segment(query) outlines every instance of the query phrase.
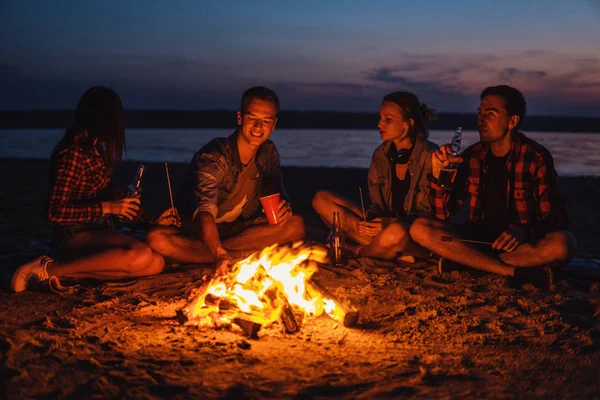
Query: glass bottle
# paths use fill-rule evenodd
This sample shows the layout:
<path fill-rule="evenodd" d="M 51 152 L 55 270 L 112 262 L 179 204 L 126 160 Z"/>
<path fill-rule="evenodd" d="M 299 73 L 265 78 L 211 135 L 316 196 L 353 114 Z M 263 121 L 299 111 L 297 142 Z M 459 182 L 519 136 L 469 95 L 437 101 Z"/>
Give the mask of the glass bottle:
<path fill-rule="evenodd" d="M 331 264 L 337 266 L 344 265 L 344 257 L 345 243 L 344 236 L 342 232 L 340 221 L 340 217 L 339 212 L 333 212 L 333 221 L 331 231 L 328 238 L 328 242 L 330 246 L 330 254 Z"/>
<path fill-rule="evenodd" d="M 140 164 L 133 179 L 131 183 L 128 187 L 126 198 L 140 198 L 142 194 L 142 177 L 146 167 L 142 164 Z M 128 223 L 129 221 L 128 219 L 122 216 L 119 216 L 119 222 L 124 223 Z"/>
<path fill-rule="evenodd" d="M 438 184 L 442 189 L 446 190 L 450 190 L 452 187 L 458 167 L 456 164 L 450 164 L 441 170 L 438 180 Z M 452 156 L 458 156 L 460 151 L 462 134 L 463 130 L 462 127 L 457 127 L 453 138 L 450 144 Z"/>

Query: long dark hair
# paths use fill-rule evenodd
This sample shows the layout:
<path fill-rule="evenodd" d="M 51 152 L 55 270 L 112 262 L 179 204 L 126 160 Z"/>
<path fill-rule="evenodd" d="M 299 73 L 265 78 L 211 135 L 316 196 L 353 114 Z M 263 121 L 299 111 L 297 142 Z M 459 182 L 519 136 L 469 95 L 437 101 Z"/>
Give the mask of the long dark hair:
<path fill-rule="evenodd" d="M 427 139 L 429 136 L 428 124 L 437 117 L 436 110 L 428 107 L 426 104 L 420 102 L 418 98 L 415 94 L 408 92 L 401 91 L 391 93 L 385 96 L 382 102 L 392 102 L 398 105 L 401 109 L 401 114 L 405 120 L 413 119 L 415 124 L 412 134 L 412 138 L 420 133 Z"/>
<path fill-rule="evenodd" d="M 122 158 L 123 151 L 126 151 L 124 112 L 122 101 L 116 92 L 110 88 L 99 86 L 90 87 L 82 96 L 76 108 L 74 126 L 66 129 L 65 138 L 70 141 L 78 132 L 87 131 L 88 135 L 84 145 L 91 149 L 96 140 L 98 145 L 96 147 L 111 171 Z"/>

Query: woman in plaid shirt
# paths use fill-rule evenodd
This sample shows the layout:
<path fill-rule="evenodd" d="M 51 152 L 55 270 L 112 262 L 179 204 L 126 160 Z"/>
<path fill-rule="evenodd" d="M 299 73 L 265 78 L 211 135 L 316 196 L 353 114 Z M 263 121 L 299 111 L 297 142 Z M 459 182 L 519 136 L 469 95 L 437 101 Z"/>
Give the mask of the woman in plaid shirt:
<path fill-rule="evenodd" d="M 75 115 L 75 126 L 67 129 L 64 136 L 56 146 L 50 159 L 49 178 L 48 217 L 54 225 L 53 250 L 60 261 L 55 261 L 47 256 L 41 256 L 17 269 L 11 281 L 12 290 L 19 293 L 37 282 L 43 282 L 52 277 L 87 278 L 103 280 L 113 280 L 157 274 L 163 270 L 164 258 L 133 237 L 112 230 L 108 216 L 121 216 L 131 221 L 140 212 L 140 200 L 136 198 L 123 198 L 112 186 L 110 177 L 114 167 L 121 160 L 122 152 L 126 148 L 122 101 L 113 90 L 103 87 L 92 87 L 80 98 Z M 165 224 L 169 216 L 164 213 L 157 222 Z"/>

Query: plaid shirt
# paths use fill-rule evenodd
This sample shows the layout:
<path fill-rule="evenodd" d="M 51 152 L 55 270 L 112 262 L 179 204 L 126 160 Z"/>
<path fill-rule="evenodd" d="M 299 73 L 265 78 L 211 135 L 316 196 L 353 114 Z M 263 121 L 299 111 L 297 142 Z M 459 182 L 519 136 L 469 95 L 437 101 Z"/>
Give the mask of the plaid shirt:
<path fill-rule="evenodd" d="M 102 216 L 101 200 L 108 200 L 107 193 L 111 191 L 114 198 L 114 190 L 110 184 L 110 172 L 104 160 L 95 149 L 84 150 L 81 145 L 82 136 L 76 134 L 71 143 L 69 139 L 63 138 L 56 146 L 50 159 L 49 176 L 48 217 L 51 222 L 58 224 L 92 223 Z"/>
<path fill-rule="evenodd" d="M 511 208 L 507 227 L 520 225 L 525 227 L 527 231 L 537 237 L 549 232 L 568 228 L 568 223 L 565 207 L 558 183 L 558 176 L 554 168 L 553 158 L 547 149 L 519 132 L 513 134 L 513 139 L 507 163 L 508 176 L 507 189 L 507 203 Z M 447 220 L 468 200 L 470 222 L 481 223 L 484 219 L 483 195 L 485 191 L 487 167 L 486 157 L 490 148 L 488 144 L 479 142 L 467 148 L 462 154 L 463 162 L 460 164 L 452 191 L 443 190 L 434 182 L 430 183 L 431 188 L 429 197 L 433 215 L 438 219 Z"/>

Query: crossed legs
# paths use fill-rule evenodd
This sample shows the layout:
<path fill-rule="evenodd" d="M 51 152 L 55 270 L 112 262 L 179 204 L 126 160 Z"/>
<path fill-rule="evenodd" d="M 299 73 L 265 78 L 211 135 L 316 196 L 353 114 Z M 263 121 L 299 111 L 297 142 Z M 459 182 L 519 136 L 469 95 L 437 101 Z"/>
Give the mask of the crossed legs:
<path fill-rule="evenodd" d="M 392 223 L 384 227 L 380 233 L 373 237 L 360 234 L 358 230 L 358 224 L 362 219 L 362 210 L 356 205 L 344 198 L 327 191 L 321 191 L 317 193 L 312 202 L 313 207 L 320 217 L 328 226 L 332 226 L 333 212 L 339 212 L 342 230 L 346 237 L 359 244 L 362 247 L 359 249 L 360 255 L 365 256 L 391 260 L 396 258 L 400 255 L 411 255 L 422 257 L 425 255 L 424 249 L 414 243 L 409 236 L 410 223 L 402 221 Z"/>
<path fill-rule="evenodd" d="M 109 231 L 84 231 L 75 234 L 61 251 L 64 256 L 64 261 L 56 261 L 47 265 L 48 276 L 65 277 L 83 279 L 114 280 L 152 275 L 161 273 L 164 266 L 164 260 L 162 256 L 156 253 L 147 245 L 130 236 L 120 233 Z"/>
<path fill-rule="evenodd" d="M 302 239 L 305 234 L 303 218 L 297 215 L 293 215 L 286 221 L 276 225 L 264 224 L 252 225 L 238 234 L 222 241 L 222 245 L 232 257 L 238 258 L 250 251 L 259 251 L 270 245 L 286 243 Z M 157 226 L 147 235 L 147 242 L 150 247 L 171 262 L 186 264 L 187 263 L 209 263 L 217 261 L 201 239 L 184 235 L 179 229 L 173 227 Z"/>
<path fill-rule="evenodd" d="M 458 263 L 483 271 L 509 276 L 514 276 L 516 267 L 560 266 L 565 264 L 575 255 L 576 247 L 576 240 L 570 232 L 562 231 L 552 232 L 547 234 L 539 240 L 533 243 L 524 243 L 511 252 L 505 252 L 495 256 L 482 251 L 473 246 L 460 241 L 461 237 L 456 233 L 451 224 L 439 220 L 428 218 L 417 218 L 410 229 L 410 235 L 417 243 L 443 257 Z M 440 241 L 441 236 L 451 236 L 454 241 L 444 242 Z"/>

